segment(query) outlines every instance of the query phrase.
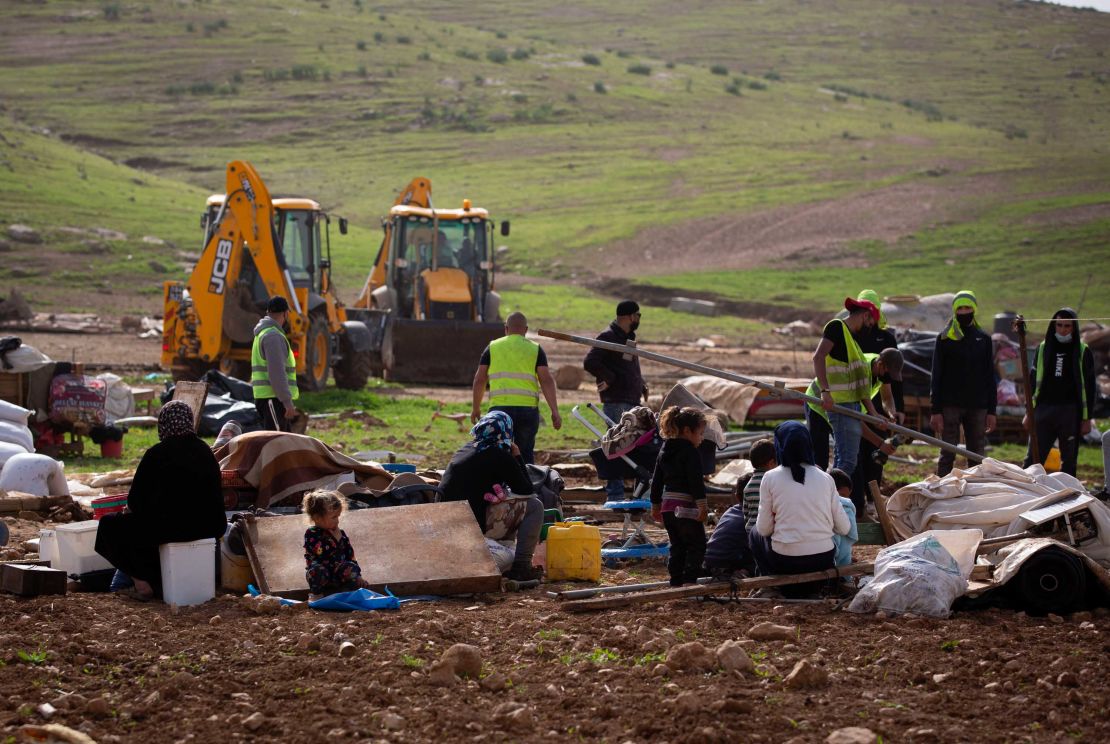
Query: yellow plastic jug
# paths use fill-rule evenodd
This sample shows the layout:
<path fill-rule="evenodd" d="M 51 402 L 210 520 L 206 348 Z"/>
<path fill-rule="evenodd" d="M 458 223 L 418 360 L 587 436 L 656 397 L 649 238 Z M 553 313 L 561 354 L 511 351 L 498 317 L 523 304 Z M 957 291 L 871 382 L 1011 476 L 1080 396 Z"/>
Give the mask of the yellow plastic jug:
<path fill-rule="evenodd" d="M 1050 473 L 1057 472 L 1061 469 L 1062 463 L 1060 450 L 1056 447 L 1050 448 L 1050 450 L 1045 460 L 1044 467 L 1046 471 Z"/>
<path fill-rule="evenodd" d="M 601 535 L 598 527 L 576 523 L 557 523 L 549 528 L 547 538 L 546 573 L 548 581 L 577 580 L 596 582 L 600 581 L 601 561 Z"/>

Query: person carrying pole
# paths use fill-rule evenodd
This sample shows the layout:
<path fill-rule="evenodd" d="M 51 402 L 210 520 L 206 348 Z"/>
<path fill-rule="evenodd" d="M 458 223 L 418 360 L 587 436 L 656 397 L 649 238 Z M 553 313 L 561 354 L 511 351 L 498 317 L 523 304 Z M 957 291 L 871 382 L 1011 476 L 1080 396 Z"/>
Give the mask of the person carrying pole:
<path fill-rule="evenodd" d="M 979 326 L 975 318 L 977 311 L 977 298 L 971 290 L 962 290 L 955 295 L 952 303 L 953 315 L 944 331 L 938 335 L 932 361 L 930 427 L 946 442 L 956 446 L 959 442 L 962 425 L 967 450 L 981 455 L 985 452 L 988 434 L 996 427 L 997 392 L 994 374 L 992 340 Z M 953 450 L 941 450 L 936 473 L 940 478 L 951 472 L 955 458 Z"/>
<path fill-rule="evenodd" d="M 473 381 L 471 421 L 475 425 L 481 416 L 481 403 L 488 382 L 491 411 L 500 410 L 509 415 L 513 423 L 514 438 L 525 464 L 534 464 L 534 447 L 540 421 L 538 402 L 541 389 L 550 408 L 553 428 L 557 430 L 561 428 L 561 418 L 557 405 L 556 384 L 549 370 L 546 355 L 541 346 L 525 338 L 528 329 L 527 320 L 523 313 L 513 312 L 507 318 L 505 324 L 505 336 L 490 343 L 482 353 Z"/>
<path fill-rule="evenodd" d="M 1032 399 L 1034 407 L 1032 423 L 1026 413 L 1021 424 L 1027 431 L 1034 427 L 1039 445 L 1039 463 L 1043 465 L 1053 442 L 1058 440 L 1061 459 L 1061 471 L 1076 476 L 1079 439 L 1091 430 L 1091 407 L 1095 397 L 1095 380 L 1093 356 L 1089 348 L 1079 338 L 1076 311 L 1066 307 L 1055 312 L 1046 333 L 1045 339 L 1037 348 L 1031 382 Z M 1025 468 L 1034 463 L 1031 448 L 1024 462 Z"/>
<path fill-rule="evenodd" d="M 871 398 L 872 379 L 869 365 L 855 338 L 879 322 L 879 310 L 873 302 L 846 298 L 844 304 L 849 316 L 845 319 L 833 318 L 824 327 L 822 339 L 813 355 L 816 388 L 813 393 L 820 395 L 822 410 L 827 415 L 828 428 L 824 430 L 822 417 L 806 406 L 806 418 L 811 437 L 816 445 L 823 435 L 827 452 L 828 429 L 831 429 L 835 448 L 834 466 L 851 475 L 855 471 L 862 433 L 862 424 L 859 419 L 834 411 L 835 406 L 857 411 L 864 409 L 872 416 L 879 417 Z"/>

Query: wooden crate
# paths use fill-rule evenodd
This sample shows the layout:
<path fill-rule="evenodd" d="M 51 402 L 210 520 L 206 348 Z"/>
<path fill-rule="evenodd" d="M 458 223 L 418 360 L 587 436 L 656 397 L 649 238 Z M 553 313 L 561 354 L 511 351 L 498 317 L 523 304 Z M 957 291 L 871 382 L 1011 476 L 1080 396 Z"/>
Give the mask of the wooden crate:
<path fill-rule="evenodd" d="M 0 399 L 21 406 L 26 406 L 26 402 L 29 388 L 29 373 L 22 373 L 0 372 Z"/>

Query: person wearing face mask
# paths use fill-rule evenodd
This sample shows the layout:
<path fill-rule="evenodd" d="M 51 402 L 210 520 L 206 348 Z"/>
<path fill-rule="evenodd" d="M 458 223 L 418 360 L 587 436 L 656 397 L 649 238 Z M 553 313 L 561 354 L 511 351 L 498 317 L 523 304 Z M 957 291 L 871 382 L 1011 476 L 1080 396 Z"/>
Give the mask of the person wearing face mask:
<path fill-rule="evenodd" d="M 614 422 L 619 422 L 623 414 L 640 404 L 641 398 L 646 401 L 648 397 L 648 389 L 643 380 L 638 356 L 597 348 L 591 348 L 584 359 L 583 365 L 586 371 L 595 377 L 604 414 Z M 606 330 L 597 336 L 598 340 L 618 344 L 635 346 L 635 340 L 641 317 L 639 305 L 633 300 L 624 300 L 617 305 L 614 319 Z M 609 480 L 606 487 L 606 493 L 609 500 L 624 500 L 624 482 L 620 478 Z"/>
<path fill-rule="evenodd" d="M 289 305 L 285 297 L 275 296 L 268 301 L 267 316 L 262 318 L 254 329 L 251 368 L 251 384 L 257 410 L 266 430 L 290 432 L 292 418 L 296 418 L 297 413 L 294 402 L 299 396 L 299 389 L 297 385 L 295 362 L 287 335 Z"/>
<path fill-rule="evenodd" d="M 977 299 L 971 290 L 962 290 L 956 294 L 952 304 L 953 316 L 945 329 L 938 335 L 933 355 L 931 375 L 931 408 L 930 425 L 935 435 L 952 445 L 958 445 L 962 426 L 967 449 L 980 455 L 984 453 L 988 435 L 996 426 L 997 393 L 993 362 L 992 340 L 979 326 L 976 320 Z M 956 455 L 949 451 L 941 451 L 936 472 L 941 478 L 951 472 Z"/>
<path fill-rule="evenodd" d="M 857 339 L 877 323 L 879 318 L 879 309 L 872 301 L 846 298 L 844 306 L 848 313 L 847 319 L 834 318 L 825 325 L 822 339 L 813 355 L 815 378 L 810 388 L 814 397 L 821 396 L 821 413 L 815 407 L 806 406 L 806 420 L 815 448 L 827 452 L 828 431 L 831 427 L 835 451 L 834 466 L 851 475 L 856 469 L 863 423 L 858 419 L 832 410 L 835 405 L 858 410 L 865 409 L 871 416 L 879 416 L 872 401 L 871 390 L 872 383 L 870 366 L 859 346 Z"/>
<path fill-rule="evenodd" d="M 1031 375 L 1032 400 L 1034 405 L 1032 426 L 1035 426 L 1038 445 L 1038 462 L 1043 465 L 1054 442 L 1058 440 L 1061 459 L 1061 470 L 1073 476 L 1076 474 L 1079 438 L 1089 432 L 1091 405 L 1095 398 L 1095 380 L 1093 356 L 1089 348 L 1079 338 L 1075 311 L 1066 307 L 1055 312 L 1046 333 L 1045 340 L 1038 346 Z M 1034 463 L 1031 448 L 1023 464 L 1027 467 Z M 1023 419 L 1023 425 L 1028 431 L 1032 428 L 1027 414 Z"/>

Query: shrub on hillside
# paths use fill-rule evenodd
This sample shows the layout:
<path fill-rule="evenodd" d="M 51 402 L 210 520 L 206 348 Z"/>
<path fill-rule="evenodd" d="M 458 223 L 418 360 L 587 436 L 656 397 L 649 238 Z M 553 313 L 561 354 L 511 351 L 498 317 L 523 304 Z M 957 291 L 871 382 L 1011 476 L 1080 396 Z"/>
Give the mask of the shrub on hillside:
<path fill-rule="evenodd" d="M 515 48 L 511 55 L 512 59 L 519 61 L 527 60 L 531 56 L 532 52 L 530 50 L 521 48 Z"/>
<path fill-rule="evenodd" d="M 365 51 L 367 48 L 367 42 L 364 40 L 359 40 L 356 44 L 357 50 L 361 51 Z"/>
<path fill-rule="evenodd" d="M 600 66 L 601 62 L 600 58 L 594 54 L 588 53 L 583 55 L 581 59 L 586 65 L 595 66 Z"/>
<path fill-rule="evenodd" d="M 602 81 L 596 81 L 594 84 L 593 89 L 596 93 L 603 94 L 607 94 L 607 89 L 605 85 Z"/>
<path fill-rule="evenodd" d="M 627 73 L 647 76 L 651 76 L 651 67 L 644 64 L 632 64 L 627 69 Z"/>
<path fill-rule="evenodd" d="M 476 61 L 480 59 L 480 55 L 476 52 L 471 51 L 466 49 L 459 49 L 456 53 L 459 57 L 470 60 Z"/>
<path fill-rule="evenodd" d="M 726 76 L 729 74 L 729 70 L 725 65 L 715 64 L 710 68 L 710 72 L 715 75 Z"/>
<path fill-rule="evenodd" d="M 486 58 L 491 62 L 499 64 L 505 64 L 508 60 L 508 54 L 503 48 L 495 48 L 487 51 L 486 54 Z"/>

